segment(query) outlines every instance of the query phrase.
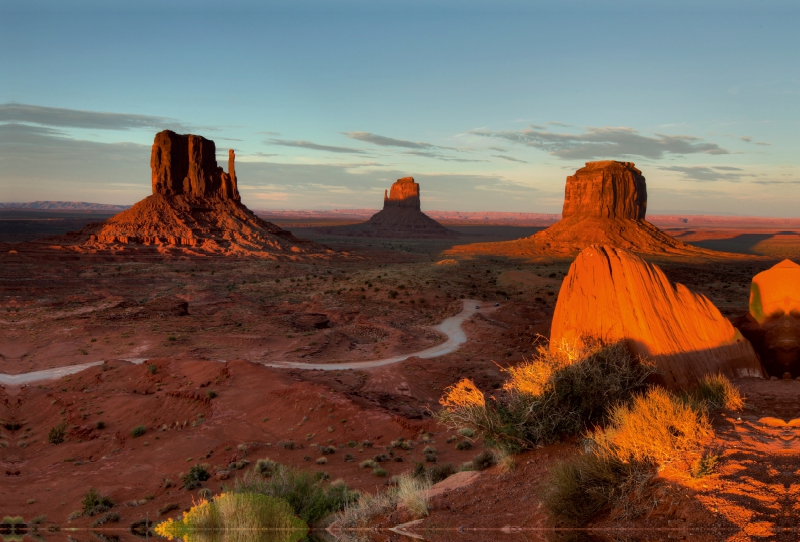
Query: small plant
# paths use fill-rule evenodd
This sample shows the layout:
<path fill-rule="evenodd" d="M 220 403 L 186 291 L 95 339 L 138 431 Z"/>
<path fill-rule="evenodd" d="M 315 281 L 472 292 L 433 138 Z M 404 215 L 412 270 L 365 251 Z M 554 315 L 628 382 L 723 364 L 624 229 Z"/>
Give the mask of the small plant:
<path fill-rule="evenodd" d="M 461 451 L 468 450 L 472 449 L 473 445 L 472 444 L 469 440 L 462 440 L 456 444 L 456 449 Z"/>
<path fill-rule="evenodd" d="M 172 511 L 179 509 L 181 507 L 176 503 L 168 503 L 158 509 L 158 516 L 162 516 Z"/>
<path fill-rule="evenodd" d="M 327 464 L 328 460 L 324 457 L 320 457 L 316 460 L 316 464 L 322 465 Z"/>
<path fill-rule="evenodd" d="M 209 399 L 213 399 L 217 397 L 217 393 L 213 390 L 208 390 L 206 393 L 207 398 Z"/>
<path fill-rule="evenodd" d="M 103 525 L 107 523 L 117 523 L 120 519 L 120 514 L 116 512 L 108 512 L 99 518 L 95 519 L 91 524 L 92 527 L 95 527 Z"/>
<path fill-rule="evenodd" d="M 346 453 L 343 458 L 343 461 L 346 462 L 353 462 L 355 461 L 355 457 L 351 454 L 350 453 Z"/>
<path fill-rule="evenodd" d="M 744 406 L 744 401 L 740 391 L 728 378 L 721 374 L 707 375 L 702 378 L 694 390 L 688 396 L 695 401 L 702 403 L 713 409 L 719 409 L 723 408 L 731 410 L 739 410 Z"/>
<path fill-rule="evenodd" d="M 372 448 L 373 446 L 373 442 L 369 440 L 364 440 L 363 442 L 362 440 L 361 446 L 364 448 Z"/>
<path fill-rule="evenodd" d="M 375 468 L 379 465 L 373 460 L 366 460 L 364 461 L 363 461 L 359 464 L 360 468 Z"/>
<path fill-rule="evenodd" d="M 101 420 L 96 423 L 96 429 L 101 430 L 105 428 L 105 423 Z"/>
<path fill-rule="evenodd" d="M 451 463 L 442 464 L 436 465 L 430 468 L 427 473 L 427 477 L 433 485 L 451 476 L 457 472 L 455 466 Z"/>
<path fill-rule="evenodd" d="M 146 432 L 146 427 L 143 425 L 137 425 L 132 429 L 130 433 L 133 438 L 136 438 L 141 436 L 145 434 Z"/>
<path fill-rule="evenodd" d="M 114 506 L 114 502 L 107 496 L 101 496 L 95 488 L 91 488 L 82 500 L 82 505 L 83 507 L 81 515 L 95 516 L 94 515 L 106 512 Z"/>
<path fill-rule="evenodd" d="M 405 450 L 410 450 L 412 446 L 410 442 L 402 438 L 397 439 L 392 441 L 390 446 L 393 448 L 397 448 Z"/>
<path fill-rule="evenodd" d="M 388 472 L 384 469 L 380 467 L 375 467 L 372 472 L 373 475 L 380 477 L 386 477 Z"/>
<path fill-rule="evenodd" d="M 474 430 L 468 427 L 463 427 L 457 430 L 458 435 L 468 438 L 473 438 L 475 433 L 474 434 Z"/>
<path fill-rule="evenodd" d="M 476 470 L 481 471 L 491 467 L 497 463 L 497 460 L 494 453 L 490 450 L 485 450 L 474 457 L 471 463 L 475 471 Z"/>
<path fill-rule="evenodd" d="M 188 472 L 183 478 L 184 488 L 188 490 L 199 488 L 202 482 L 207 481 L 210 477 L 209 472 L 201 465 L 193 465 Z"/>
<path fill-rule="evenodd" d="M 432 446 L 428 446 L 423 449 L 423 455 L 426 462 L 435 463 L 437 460 L 438 451 Z"/>
<path fill-rule="evenodd" d="M 276 470 L 278 466 L 278 463 L 268 458 L 257 460 L 254 468 L 254 472 L 263 476 L 271 476 Z"/>
<path fill-rule="evenodd" d="M 65 421 L 63 421 L 49 430 L 48 437 L 48 441 L 52 444 L 56 445 L 64 442 L 66 435 L 67 429 L 67 425 Z"/>
<path fill-rule="evenodd" d="M 322 446 L 318 448 L 320 449 L 319 450 L 322 455 L 330 455 L 335 453 L 337 449 L 333 446 Z"/>
<path fill-rule="evenodd" d="M 398 502 L 404 505 L 412 514 L 416 518 L 421 518 L 428 515 L 429 499 L 427 493 L 431 486 L 431 482 L 427 479 L 422 479 L 407 475 L 403 475 L 398 477 L 396 481 Z"/>
<path fill-rule="evenodd" d="M 198 497 L 201 499 L 207 500 L 207 501 L 212 499 L 213 495 L 212 491 L 208 488 L 201 488 L 198 492 Z"/>
<path fill-rule="evenodd" d="M 689 472 L 693 478 L 701 478 L 709 475 L 713 473 L 720 458 L 718 454 L 708 452 L 701 455 L 698 459 L 694 461 Z"/>
<path fill-rule="evenodd" d="M 157 365 L 154 363 L 150 363 L 152 364 L 148 364 L 147 368 L 148 372 L 152 375 L 156 374 L 158 369 Z"/>

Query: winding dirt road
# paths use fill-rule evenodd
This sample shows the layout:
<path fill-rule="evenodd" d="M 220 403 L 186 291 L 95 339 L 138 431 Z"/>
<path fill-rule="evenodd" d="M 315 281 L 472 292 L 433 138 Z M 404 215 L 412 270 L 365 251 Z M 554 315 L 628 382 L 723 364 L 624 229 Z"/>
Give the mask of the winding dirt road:
<path fill-rule="evenodd" d="M 306 363 L 282 361 L 260 363 L 268 367 L 313 370 L 345 370 L 374 368 L 401 362 L 412 357 L 427 359 L 446 355 L 456 350 L 467 341 L 467 336 L 462 327 L 463 322 L 477 313 L 488 313 L 494 311 L 496 307 L 489 305 L 483 307 L 477 300 L 465 299 L 461 312 L 444 320 L 432 328 L 442 333 L 447 337 L 446 341 L 423 350 L 382 359 L 356 362 L 334 363 Z M 104 360 L 101 360 L 82 364 L 48 369 L 13 375 L 0 373 L 0 384 L 14 386 L 20 386 L 42 381 L 57 379 L 68 375 L 77 373 L 87 368 L 103 364 Z M 149 358 L 117 358 L 135 364 L 142 364 Z"/>

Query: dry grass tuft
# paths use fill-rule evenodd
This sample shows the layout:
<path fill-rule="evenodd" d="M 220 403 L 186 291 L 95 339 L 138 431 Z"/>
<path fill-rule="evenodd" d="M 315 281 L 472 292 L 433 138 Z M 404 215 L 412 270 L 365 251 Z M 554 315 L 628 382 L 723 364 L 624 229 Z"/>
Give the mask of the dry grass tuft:
<path fill-rule="evenodd" d="M 402 504 L 413 514 L 416 519 L 424 517 L 428 515 L 429 498 L 427 494 L 432 485 L 429 479 L 419 478 L 407 475 L 401 475 L 397 481 L 397 501 Z"/>
<path fill-rule="evenodd" d="M 702 379 L 694 390 L 690 394 L 691 399 L 698 402 L 703 403 L 710 409 L 719 409 L 723 408 L 731 410 L 740 410 L 744 405 L 744 400 L 739 389 L 726 377 L 720 373 L 715 375 L 707 375 Z"/>

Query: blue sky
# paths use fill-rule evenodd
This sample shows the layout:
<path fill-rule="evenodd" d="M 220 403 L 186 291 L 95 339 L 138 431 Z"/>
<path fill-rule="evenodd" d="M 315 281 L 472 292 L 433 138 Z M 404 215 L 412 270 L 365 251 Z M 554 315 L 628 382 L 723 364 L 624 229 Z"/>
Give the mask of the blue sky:
<path fill-rule="evenodd" d="M 800 130 L 800 31 L 800 7 L 789 1 L 635 2 L 607 1 L 513 2 L 205 2 L 55 2 L 32 0 L 0 3 L 0 46 L 4 52 L 0 82 L 0 201 L 73 200 L 131 204 L 150 193 L 149 148 L 155 131 L 166 128 L 203 135 L 216 141 L 221 157 L 234 147 L 243 201 L 252 208 L 301 209 L 378 208 L 385 188 L 397 177 L 413 175 L 422 186 L 423 208 L 438 210 L 560 212 L 565 177 L 591 159 L 633 160 L 647 177 L 650 213 L 706 213 L 797 217 L 800 204 Z"/>

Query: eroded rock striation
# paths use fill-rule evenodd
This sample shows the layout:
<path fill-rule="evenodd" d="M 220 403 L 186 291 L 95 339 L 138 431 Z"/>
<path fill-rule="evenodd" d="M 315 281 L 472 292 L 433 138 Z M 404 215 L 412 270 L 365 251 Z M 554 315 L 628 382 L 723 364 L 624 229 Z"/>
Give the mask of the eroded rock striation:
<path fill-rule="evenodd" d="M 647 195 L 645 178 L 632 162 L 607 160 L 587 163 L 573 175 L 567 177 L 561 221 L 527 238 L 506 242 L 468 245 L 451 249 L 451 253 L 486 253 L 514 256 L 573 256 L 592 244 L 608 245 L 645 254 L 714 256 L 718 253 L 686 244 L 666 234 L 645 220 L 647 205 Z"/>
<path fill-rule="evenodd" d="M 404 177 L 396 181 L 389 190 L 385 191 L 383 209 L 374 215 L 365 223 L 329 229 L 328 232 L 344 235 L 353 236 L 395 238 L 446 238 L 456 236 L 457 233 L 443 226 L 422 212 L 420 201 L 420 187 L 413 177 Z"/>
<path fill-rule="evenodd" d="M 787 259 L 756 275 L 752 279 L 748 313 L 735 322 L 745 337 L 749 339 L 758 353 L 765 368 L 770 375 L 781 377 L 787 372 L 794 378 L 800 376 L 800 265 Z"/>
<path fill-rule="evenodd" d="M 763 369 L 752 346 L 706 297 L 692 292 L 683 285 L 671 283 L 658 267 L 627 251 L 607 246 L 590 246 L 582 251 L 572 264 L 559 292 L 551 329 L 551 347 L 564 343 L 573 344 L 593 339 L 609 342 L 624 341 L 633 353 L 652 359 L 656 363 L 662 382 L 670 388 L 688 388 L 704 376 L 721 372 L 729 376 L 763 377 Z"/>
<path fill-rule="evenodd" d="M 203 255 L 272 257 L 280 255 L 322 254 L 330 251 L 320 245 L 294 237 L 290 232 L 260 218 L 241 203 L 235 170 L 235 153 L 230 149 L 227 174 L 216 162 L 216 147 L 213 141 L 196 135 L 182 135 L 166 130 L 156 134 L 151 152 L 152 194 L 128 209 L 103 222 L 90 224 L 81 230 L 61 237 L 29 243 L 24 249 L 28 252 L 60 250 L 63 255 L 88 254 L 141 257 L 171 255 Z"/>

